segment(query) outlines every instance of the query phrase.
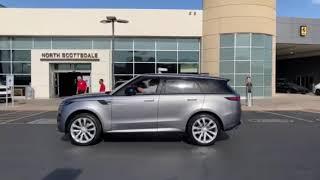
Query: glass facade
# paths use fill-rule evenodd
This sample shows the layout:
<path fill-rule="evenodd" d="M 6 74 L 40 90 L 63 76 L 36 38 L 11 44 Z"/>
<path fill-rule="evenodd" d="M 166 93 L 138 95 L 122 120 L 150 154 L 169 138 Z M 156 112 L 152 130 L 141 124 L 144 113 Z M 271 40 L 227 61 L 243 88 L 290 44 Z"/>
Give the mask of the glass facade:
<path fill-rule="evenodd" d="M 220 76 L 230 79 L 229 83 L 241 96 L 245 96 L 245 80 L 248 74 L 252 77 L 253 85 L 253 96 L 258 97 L 270 97 L 272 90 L 272 36 L 264 34 L 244 33 L 238 33 L 234 34 L 222 34 L 220 37 Z"/>
<path fill-rule="evenodd" d="M 114 45 L 114 73 L 116 81 L 122 81 L 127 80 L 139 74 L 150 73 L 156 73 L 158 68 L 167 68 L 169 73 L 199 73 L 200 49 L 200 38 L 165 38 L 161 39 L 151 38 L 116 38 Z M 24 86 L 29 84 L 31 80 L 31 49 L 111 49 L 111 39 L 102 37 L 17 37 L 0 37 L 0 78 L 5 79 L 5 74 L 14 74 L 16 85 L 20 85 Z"/>
<path fill-rule="evenodd" d="M 136 75 L 148 73 L 158 73 L 158 68 L 166 68 L 168 71 L 164 73 L 199 73 L 200 49 L 200 40 L 195 38 L 193 39 L 179 39 L 173 38 L 175 39 L 137 38 L 123 38 L 119 39 L 116 39 L 115 43 L 114 60 L 114 67 L 115 81 L 124 81 L 130 79 Z"/>

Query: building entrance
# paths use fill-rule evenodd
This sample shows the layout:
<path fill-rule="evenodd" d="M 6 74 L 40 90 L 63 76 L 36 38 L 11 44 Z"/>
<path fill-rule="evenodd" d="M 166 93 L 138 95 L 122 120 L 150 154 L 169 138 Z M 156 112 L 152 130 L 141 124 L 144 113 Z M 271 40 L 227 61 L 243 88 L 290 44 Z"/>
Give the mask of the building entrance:
<path fill-rule="evenodd" d="M 90 92 L 91 69 L 91 65 L 89 64 L 51 64 L 51 68 L 52 76 L 51 74 L 52 79 L 51 84 L 51 96 L 54 97 L 64 97 L 76 95 L 77 87 L 77 77 L 81 75 L 86 82 L 88 87 L 87 92 Z M 78 67 L 83 67 L 81 68 Z"/>
<path fill-rule="evenodd" d="M 66 73 L 55 73 L 56 84 L 55 89 L 55 96 L 58 97 L 63 97 L 76 95 L 77 85 L 77 78 L 78 76 L 82 76 L 86 79 L 88 79 L 89 76 L 90 78 L 90 73 L 69 72 L 68 72 Z M 87 91 L 89 92 L 89 87 Z"/>

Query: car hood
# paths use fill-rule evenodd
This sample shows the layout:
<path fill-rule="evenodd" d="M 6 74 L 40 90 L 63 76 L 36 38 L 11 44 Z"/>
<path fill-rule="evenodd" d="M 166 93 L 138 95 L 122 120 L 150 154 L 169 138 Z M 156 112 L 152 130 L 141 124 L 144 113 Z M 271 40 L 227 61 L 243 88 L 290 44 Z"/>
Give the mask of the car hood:
<path fill-rule="evenodd" d="M 92 100 L 97 98 L 106 97 L 110 96 L 109 93 L 90 93 L 92 94 L 87 94 L 77 95 L 69 97 L 63 99 L 64 103 L 66 101 L 76 101 L 89 100 L 93 99 Z"/>
<path fill-rule="evenodd" d="M 320 83 L 315 86 L 316 89 L 320 89 Z"/>

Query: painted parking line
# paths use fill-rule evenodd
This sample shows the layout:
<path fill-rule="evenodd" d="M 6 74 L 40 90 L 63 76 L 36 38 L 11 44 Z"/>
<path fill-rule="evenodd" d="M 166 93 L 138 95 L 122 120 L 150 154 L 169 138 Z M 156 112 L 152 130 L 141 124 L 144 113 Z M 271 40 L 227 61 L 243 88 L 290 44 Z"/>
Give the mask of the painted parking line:
<path fill-rule="evenodd" d="M 43 119 L 39 119 L 26 123 L 29 124 L 52 124 L 53 125 L 57 124 L 57 120 L 55 119 L 41 118 Z"/>
<path fill-rule="evenodd" d="M 279 116 L 288 118 L 301 121 L 307 122 L 311 123 L 315 121 L 310 120 L 297 117 L 287 115 L 273 112 L 259 111 L 261 113 L 270 114 Z"/>
<path fill-rule="evenodd" d="M 50 112 L 48 111 L 44 111 L 46 112 L 33 113 L 28 115 L 13 119 L 8 120 L 0 123 L 0 125 L 6 124 L 17 121 L 22 119 L 29 118 L 35 116 L 41 115 Z"/>
<path fill-rule="evenodd" d="M 13 111 L 15 112 L 11 112 L 0 114 L 1 118 L 3 116 L 15 114 L 19 113 L 19 111 Z"/>
<path fill-rule="evenodd" d="M 249 122 L 258 123 L 292 123 L 296 122 L 294 120 L 282 119 L 248 119 Z"/>

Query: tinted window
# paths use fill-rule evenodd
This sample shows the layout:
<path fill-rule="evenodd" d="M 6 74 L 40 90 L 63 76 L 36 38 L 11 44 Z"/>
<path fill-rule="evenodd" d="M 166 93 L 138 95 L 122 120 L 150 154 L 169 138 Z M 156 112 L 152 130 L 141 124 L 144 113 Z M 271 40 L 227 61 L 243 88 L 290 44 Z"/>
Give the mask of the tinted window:
<path fill-rule="evenodd" d="M 159 78 L 155 77 L 143 77 L 136 80 L 134 81 L 121 88 L 116 94 L 115 92 L 115 96 L 125 96 L 125 90 L 129 87 L 133 87 L 135 90 L 137 95 L 150 95 L 157 94 L 157 89 L 159 85 L 160 81 Z"/>
<path fill-rule="evenodd" d="M 165 94 L 196 94 L 201 93 L 201 91 L 199 85 L 198 86 L 197 82 L 191 80 L 175 79 L 167 79 L 165 84 L 164 93 Z"/>
<path fill-rule="evenodd" d="M 199 83 L 200 81 L 202 91 L 206 93 L 221 94 L 234 94 L 234 92 L 232 88 L 227 84 L 227 81 L 223 80 L 200 80 Z"/>

